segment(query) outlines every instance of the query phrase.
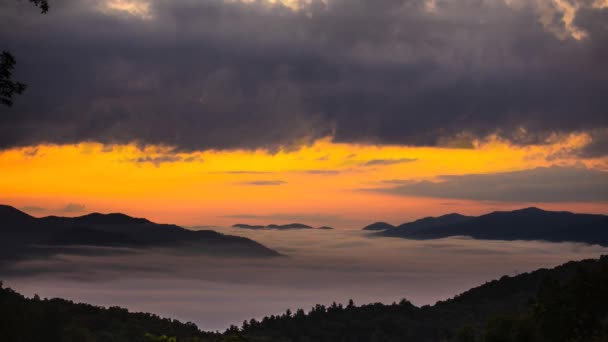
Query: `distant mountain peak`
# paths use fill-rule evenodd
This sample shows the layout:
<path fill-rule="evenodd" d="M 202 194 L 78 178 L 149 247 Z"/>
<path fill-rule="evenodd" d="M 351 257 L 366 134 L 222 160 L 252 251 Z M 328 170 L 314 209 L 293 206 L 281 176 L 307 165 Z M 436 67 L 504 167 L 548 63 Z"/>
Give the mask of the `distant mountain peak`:
<path fill-rule="evenodd" d="M 394 229 L 383 231 L 377 234 L 388 236 L 418 239 L 433 239 L 454 236 L 469 236 L 476 239 L 497 240 L 541 240 L 555 242 L 578 242 L 608 246 L 608 216 L 591 214 L 578 214 L 565 211 L 548 211 L 535 207 L 530 207 L 511 211 L 496 211 L 476 217 L 470 217 L 457 214 L 450 216 L 446 215 L 434 218 L 426 218 L 404 224 Z"/>
<path fill-rule="evenodd" d="M 143 218 L 136 218 L 120 213 L 101 214 L 93 213 L 77 217 L 66 217 L 50 216 L 39 218 L 33 217 L 10 206 L 0 205 L 0 251 L 3 257 L 8 257 L 15 260 L 32 256 L 49 255 L 62 251 L 63 246 L 77 245 L 96 246 L 114 246 L 138 248 L 143 247 L 166 247 L 187 249 L 194 252 L 214 256 L 241 256 L 264 257 L 281 256 L 279 253 L 248 238 L 221 234 L 214 231 L 196 231 L 169 224 L 158 224 Z M 39 245 L 53 245 L 50 249 L 38 248 Z"/>
<path fill-rule="evenodd" d="M 313 227 L 311 226 L 299 223 L 293 223 L 280 225 L 276 224 L 260 225 L 251 225 L 247 224 L 237 223 L 232 226 L 233 228 L 252 229 L 275 229 L 279 230 L 296 229 L 312 229 Z"/>
<path fill-rule="evenodd" d="M 386 222 L 375 222 L 363 228 L 363 230 L 374 231 L 378 231 L 392 229 L 396 227 Z"/>
<path fill-rule="evenodd" d="M 456 218 L 469 217 L 458 213 L 450 213 L 448 214 L 442 215 L 437 218 Z"/>
<path fill-rule="evenodd" d="M 240 223 L 238 223 L 231 226 L 234 228 L 251 229 L 261 229 L 266 228 L 266 226 L 260 225 L 252 225 Z"/>
<path fill-rule="evenodd" d="M 4 223 L 17 223 L 29 221 L 33 220 L 34 218 L 26 213 L 11 206 L 7 205 L 0 205 L 0 220 Z"/>
<path fill-rule="evenodd" d="M 451 213 L 449 214 L 443 215 L 436 217 L 426 217 L 413 221 L 399 225 L 394 230 L 390 230 L 389 235 L 397 234 L 398 235 L 405 231 L 411 233 L 428 229 L 444 225 L 449 225 L 464 222 L 469 220 L 473 217 L 463 215 L 456 213 Z"/>
<path fill-rule="evenodd" d="M 89 214 L 73 218 L 78 222 L 81 222 L 89 224 L 115 225 L 128 224 L 145 224 L 152 222 L 144 218 L 138 218 L 132 217 L 128 215 L 120 213 L 110 213 L 108 214 L 96 213 Z"/>
<path fill-rule="evenodd" d="M 548 212 L 544 210 L 537 207 L 528 207 L 520 209 L 512 211 L 515 212 L 521 212 L 538 213 L 543 213 Z"/>

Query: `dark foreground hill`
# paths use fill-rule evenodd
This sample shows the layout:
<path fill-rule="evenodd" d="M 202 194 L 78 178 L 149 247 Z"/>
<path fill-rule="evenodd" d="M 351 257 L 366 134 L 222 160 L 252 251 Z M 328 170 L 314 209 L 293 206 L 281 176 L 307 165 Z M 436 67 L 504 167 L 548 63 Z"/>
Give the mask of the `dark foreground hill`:
<path fill-rule="evenodd" d="M 451 299 L 419 308 L 405 300 L 391 305 L 375 304 L 356 306 L 351 302 L 346 306 L 335 304 L 329 306 L 317 305 L 307 313 L 301 310 L 244 322 L 241 328 L 234 326 L 222 334 L 202 332 L 194 324 L 165 319 L 150 314 L 132 313 L 120 308 L 103 308 L 56 299 L 28 299 L 9 289 L 0 288 L 0 341 L 24 342 L 87 341 L 173 341 L 168 336 L 179 342 L 208 341 L 262 342 L 267 341 L 303 342 L 308 341 L 435 341 L 490 342 L 550 341 L 555 342 L 578 341 L 593 342 L 608 341 L 608 256 L 599 259 L 568 263 L 550 270 L 543 269 L 513 277 L 503 277 L 472 289 Z"/>
<path fill-rule="evenodd" d="M 431 217 L 403 224 L 395 228 L 383 230 L 377 234 L 385 236 L 415 239 L 433 239 L 454 236 L 469 236 L 477 239 L 496 240 L 542 240 L 554 242 L 578 242 L 608 246 L 608 215 L 578 214 L 567 212 L 560 212 L 546 211 L 536 208 L 527 208 L 513 211 L 499 211 L 476 217 L 451 214 L 438 217 Z"/>
<path fill-rule="evenodd" d="M 193 323 L 182 323 L 175 320 L 161 318 L 155 315 L 146 313 L 132 313 L 123 308 L 115 307 L 106 309 L 86 304 L 78 304 L 62 299 L 40 299 L 36 297 L 31 299 L 26 298 L 10 289 L 0 287 L 0 341 L 25 342 L 135 342 L 152 341 L 145 334 L 178 336 L 180 341 L 206 341 L 212 334 L 202 332 Z"/>
<path fill-rule="evenodd" d="M 183 250 L 211 255 L 242 256 L 278 256 L 278 253 L 252 240 L 246 238 L 221 234 L 211 230 L 191 231 L 175 225 L 154 223 L 146 219 L 132 217 L 122 214 L 103 214 L 95 213 L 73 218 L 52 216 L 40 218 L 35 218 L 12 207 L 0 205 L 0 263 L 21 258 L 41 256 L 61 252 L 63 247 L 84 246 L 142 248 L 158 247 L 169 248 L 179 247 Z"/>
<path fill-rule="evenodd" d="M 307 313 L 299 310 L 293 315 L 290 311 L 283 315 L 266 317 L 260 322 L 255 321 L 245 322 L 240 332 L 233 328 L 233 335 L 242 337 L 238 341 L 430 341 L 482 341 L 486 342 L 553 341 L 608 341 L 608 255 L 600 259 L 568 263 L 551 270 L 544 269 L 513 277 L 505 276 L 456 296 L 452 299 L 419 308 L 405 300 L 391 305 L 373 304 L 357 307 L 350 303 L 346 306 L 333 304 L 328 307 L 318 305 Z"/>

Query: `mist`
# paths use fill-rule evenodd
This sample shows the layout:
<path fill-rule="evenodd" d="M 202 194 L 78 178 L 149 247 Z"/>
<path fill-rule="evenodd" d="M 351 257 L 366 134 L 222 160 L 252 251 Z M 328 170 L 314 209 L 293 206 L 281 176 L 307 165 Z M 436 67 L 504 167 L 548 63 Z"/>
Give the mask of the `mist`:
<path fill-rule="evenodd" d="M 286 257 L 266 258 L 223 258 L 204 256 L 176 249 L 91 249 L 90 253 L 60 254 L 49 258 L 24 260 L 0 269 L 0 279 L 8 286 L 28 296 L 58 297 L 105 306 L 122 306 L 134 311 L 143 311 L 194 323 L 204 330 L 223 330 L 231 324 L 239 325 L 245 320 L 302 308 L 308 310 L 315 304 L 345 303 L 352 298 L 357 305 L 375 302 L 390 303 L 405 298 L 417 305 L 432 304 L 504 275 L 512 276 L 540 268 L 555 266 L 568 261 L 597 257 L 608 252 L 608 248 L 575 243 L 551 243 L 536 241 L 483 241 L 460 237 L 424 241 L 374 237 L 363 231 L 331 230 L 247 230 L 231 228 L 214 228 L 223 233 L 248 237 L 282 253 Z"/>

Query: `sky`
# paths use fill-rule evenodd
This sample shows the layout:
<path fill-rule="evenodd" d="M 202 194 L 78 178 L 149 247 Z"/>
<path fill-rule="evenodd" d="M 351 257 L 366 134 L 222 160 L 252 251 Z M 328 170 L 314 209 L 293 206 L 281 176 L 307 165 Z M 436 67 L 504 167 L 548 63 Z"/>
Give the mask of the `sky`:
<path fill-rule="evenodd" d="M 17 60 L 14 77 L 29 86 L 12 107 L 0 107 L 0 201 L 37 216 L 56 215 L 74 216 L 92 212 L 121 212 L 158 221 L 191 226 L 298 222 L 354 230 L 377 220 L 397 224 L 425 216 L 456 212 L 474 214 L 532 206 L 555 210 L 604 213 L 608 212 L 608 4 L 607 0 L 302 0 L 298 1 L 174 0 L 55 0 L 46 15 L 25 1 L 4 1 L 0 7 L 0 48 L 10 50 Z"/>

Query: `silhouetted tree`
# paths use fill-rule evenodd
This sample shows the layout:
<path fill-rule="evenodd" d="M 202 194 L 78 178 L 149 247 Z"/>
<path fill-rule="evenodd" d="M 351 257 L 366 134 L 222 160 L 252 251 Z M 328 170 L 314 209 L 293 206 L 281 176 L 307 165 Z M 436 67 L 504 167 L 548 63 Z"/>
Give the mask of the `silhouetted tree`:
<path fill-rule="evenodd" d="M 12 76 L 12 72 L 16 63 L 15 58 L 7 51 L 3 51 L 0 57 L 0 102 L 5 105 L 10 107 L 13 103 L 12 99 L 14 95 L 18 95 L 23 93 L 26 88 L 25 84 L 19 82 L 13 81 Z"/>
<path fill-rule="evenodd" d="M 16 58 L 8 51 L 3 51 L 0 56 L 0 103 L 9 107 L 13 105 L 13 96 L 22 94 L 26 90 L 26 85 L 20 82 L 13 80 L 12 76 L 13 70 L 16 64 Z M 47 13 L 49 9 L 49 5 L 47 0 L 28 0 L 42 11 L 40 13 Z"/>
<path fill-rule="evenodd" d="M 28 0 L 32 3 L 37 7 L 40 8 L 42 13 L 47 13 L 49 9 L 49 5 L 47 0 Z"/>

